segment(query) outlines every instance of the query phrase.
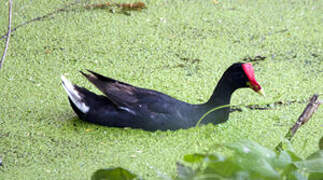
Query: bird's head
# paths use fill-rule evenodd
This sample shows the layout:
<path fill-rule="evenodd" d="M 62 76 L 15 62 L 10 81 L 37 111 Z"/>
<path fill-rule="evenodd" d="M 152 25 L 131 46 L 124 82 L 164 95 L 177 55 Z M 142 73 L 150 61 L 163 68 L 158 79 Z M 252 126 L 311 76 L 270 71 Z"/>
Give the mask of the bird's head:
<path fill-rule="evenodd" d="M 249 87 L 259 94 L 263 96 L 265 95 L 263 89 L 260 85 L 256 80 L 253 67 L 251 63 L 236 63 L 232 65 L 231 65 L 226 72 L 228 76 L 228 81 L 232 81 L 229 83 L 231 84 L 237 88 Z"/>

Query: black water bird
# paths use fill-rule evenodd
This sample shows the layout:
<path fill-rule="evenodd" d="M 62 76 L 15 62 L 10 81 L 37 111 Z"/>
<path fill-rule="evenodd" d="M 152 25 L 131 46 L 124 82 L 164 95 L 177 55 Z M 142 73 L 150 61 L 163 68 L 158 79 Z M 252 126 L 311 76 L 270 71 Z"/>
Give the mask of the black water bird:
<path fill-rule="evenodd" d="M 106 77 L 89 70 L 89 74 L 81 72 L 84 76 L 100 90 L 105 95 L 98 95 L 82 87 L 73 84 L 62 75 L 62 84 L 68 95 L 69 101 L 73 109 L 80 119 L 89 122 L 111 127 L 124 127 L 139 128 L 150 131 L 161 130 L 172 130 L 189 128 L 195 126 L 200 119 L 204 114 L 217 107 L 230 104 L 231 95 L 236 89 L 249 87 L 259 94 L 263 94 L 263 90 L 255 78 L 253 67 L 250 63 L 235 63 L 226 70 L 217 85 L 211 97 L 206 103 L 200 104 L 190 104 L 176 99 L 157 91 L 138 87 Z M 200 123 L 205 124 L 211 123 L 216 124 L 222 123 L 228 120 L 230 107 L 226 106 L 218 109 L 208 114 Z"/>

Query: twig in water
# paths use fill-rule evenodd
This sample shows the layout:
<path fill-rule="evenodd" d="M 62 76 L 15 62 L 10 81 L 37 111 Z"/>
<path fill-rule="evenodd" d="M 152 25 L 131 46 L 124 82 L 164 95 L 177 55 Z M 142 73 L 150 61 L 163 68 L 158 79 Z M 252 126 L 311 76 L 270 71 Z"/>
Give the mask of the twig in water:
<path fill-rule="evenodd" d="M 143 2 L 127 3 L 113 3 L 105 2 L 107 3 L 97 4 L 91 4 L 84 6 L 86 10 L 87 9 L 107 9 L 112 13 L 120 13 L 126 15 L 131 15 L 129 11 L 141 11 L 141 10 L 146 8 L 146 6 Z"/>
<path fill-rule="evenodd" d="M 6 42 L 5 48 L 1 59 L 0 62 L 0 71 L 1 69 L 1 68 L 4 62 L 6 54 L 9 44 L 11 32 L 11 28 L 12 14 L 12 0 L 9 0 L 9 5 L 8 20 L 8 30 Z"/>
<path fill-rule="evenodd" d="M 85 6 L 86 9 L 102 9 L 109 8 L 113 6 L 115 6 L 121 8 L 121 10 L 129 11 L 132 10 L 139 10 L 139 11 L 146 8 L 146 6 L 143 2 L 127 3 L 112 3 L 106 2 L 108 3 L 96 4 L 90 4 Z"/>
<path fill-rule="evenodd" d="M 19 28 L 26 25 L 36 21 L 40 21 L 50 17 L 58 13 L 67 11 L 67 7 L 68 8 L 79 3 L 80 2 L 76 2 L 69 4 L 62 8 L 57 9 L 51 12 L 39 17 L 34 18 L 28 21 L 22 23 L 18 25 L 11 30 L 11 32 L 14 32 Z M 4 38 L 8 37 L 8 33 L 5 34 L 0 37 L 0 40 L 4 39 Z"/>
<path fill-rule="evenodd" d="M 289 131 L 285 136 L 286 139 L 290 141 L 295 134 L 298 129 L 307 122 L 309 121 L 309 120 L 318 108 L 321 103 L 319 99 L 318 100 L 319 95 L 318 94 L 314 94 L 311 99 L 310 101 L 302 113 L 299 117 L 295 124 L 291 127 Z M 275 150 L 280 151 L 282 150 L 282 142 L 281 142 L 276 146 Z"/>

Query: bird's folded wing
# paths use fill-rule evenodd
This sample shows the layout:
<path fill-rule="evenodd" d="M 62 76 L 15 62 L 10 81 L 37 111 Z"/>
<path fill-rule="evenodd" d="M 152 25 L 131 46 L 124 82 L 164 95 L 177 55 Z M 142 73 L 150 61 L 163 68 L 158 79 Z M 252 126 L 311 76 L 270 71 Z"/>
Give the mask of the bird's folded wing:
<path fill-rule="evenodd" d="M 162 93 L 155 91 L 136 87 L 129 84 L 112 79 L 99 74 L 89 70 L 90 74 L 88 74 L 81 72 L 87 79 L 97 87 L 100 91 L 106 95 L 108 99 L 112 101 L 118 108 L 123 109 L 127 108 L 130 109 L 137 109 L 139 105 L 145 106 L 152 111 L 156 112 L 165 113 L 171 110 L 167 104 L 172 104 L 173 102 L 172 98 Z"/>

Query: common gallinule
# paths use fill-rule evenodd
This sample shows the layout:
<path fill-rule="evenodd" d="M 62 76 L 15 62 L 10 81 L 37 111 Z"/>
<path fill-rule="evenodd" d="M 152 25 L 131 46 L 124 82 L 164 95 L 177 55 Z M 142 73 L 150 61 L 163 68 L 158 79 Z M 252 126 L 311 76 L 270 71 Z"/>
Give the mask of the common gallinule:
<path fill-rule="evenodd" d="M 263 94 L 262 88 L 256 80 L 253 68 L 250 63 L 235 63 L 226 70 L 217 85 L 210 99 L 205 104 L 191 104 L 178 100 L 160 92 L 152 90 L 137 87 L 101 75 L 89 70 L 89 74 L 81 72 L 84 76 L 100 90 L 105 95 L 98 95 L 82 87 L 73 84 L 62 75 L 62 84 L 68 95 L 69 101 L 73 109 L 80 119 L 93 123 L 113 127 L 124 127 L 139 128 L 150 131 L 159 130 L 172 130 L 189 128 L 195 126 L 201 117 L 210 110 L 217 107 L 230 104 L 231 94 L 239 88 L 249 87 L 260 94 Z M 205 124 L 209 123 L 218 124 L 226 121 L 229 116 L 229 107 L 227 106 L 209 113 L 206 117 L 202 119 L 201 124 Z"/>

